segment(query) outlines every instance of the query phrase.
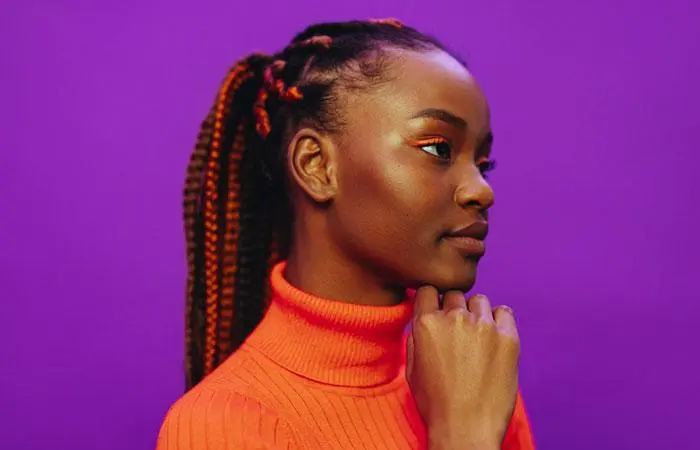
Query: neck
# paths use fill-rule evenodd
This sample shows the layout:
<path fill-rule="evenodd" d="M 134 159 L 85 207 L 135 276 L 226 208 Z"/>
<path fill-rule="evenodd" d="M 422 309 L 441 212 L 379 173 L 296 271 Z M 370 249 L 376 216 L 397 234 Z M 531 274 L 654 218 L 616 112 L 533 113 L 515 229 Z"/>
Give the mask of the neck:
<path fill-rule="evenodd" d="M 343 255 L 336 245 L 324 239 L 319 239 L 320 233 L 313 239 L 305 239 L 303 235 L 296 236 L 288 257 L 285 276 L 290 283 L 299 289 L 312 295 L 319 297 L 352 303 L 377 306 L 390 306 L 399 304 L 405 297 L 405 288 L 398 286 L 389 286 L 382 282 L 369 265 L 364 265 Z"/>

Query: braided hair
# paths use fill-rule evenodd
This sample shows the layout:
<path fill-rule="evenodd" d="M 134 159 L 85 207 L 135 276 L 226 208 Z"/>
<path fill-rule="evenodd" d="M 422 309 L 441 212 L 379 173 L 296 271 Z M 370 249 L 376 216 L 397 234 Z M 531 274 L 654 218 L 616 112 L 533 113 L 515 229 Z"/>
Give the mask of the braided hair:
<path fill-rule="evenodd" d="M 383 80 L 383 48 L 426 51 L 437 49 L 447 51 L 438 41 L 392 19 L 316 24 L 299 33 L 285 49 L 275 55 L 253 54 L 237 62 L 226 76 L 217 94 L 214 105 L 203 122 L 188 166 L 184 191 L 184 217 L 188 265 L 186 311 L 186 389 L 192 388 L 241 345 L 263 317 L 270 297 L 267 279 L 272 266 L 287 256 L 291 236 L 292 210 L 288 194 L 283 150 L 298 126 L 308 125 L 325 132 L 333 132 L 343 125 L 342 114 L 339 110 L 339 93 L 344 89 L 363 89 Z"/>

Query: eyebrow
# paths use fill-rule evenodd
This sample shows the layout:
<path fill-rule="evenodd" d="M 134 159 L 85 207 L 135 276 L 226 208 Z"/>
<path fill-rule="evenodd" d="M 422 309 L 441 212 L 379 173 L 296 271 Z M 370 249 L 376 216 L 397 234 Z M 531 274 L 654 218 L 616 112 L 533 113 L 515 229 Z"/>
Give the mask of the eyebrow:
<path fill-rule="evenodd" d="M 418 118 L 431 118 L 435 119 L 440 120 L 458 128 L 462 129 L 466 129 L 468 125 L 467 124 L 466 120 L 446 110 L 437 108 L 429 108 L 420 111 L 412 116 L 413 119 Z"/>

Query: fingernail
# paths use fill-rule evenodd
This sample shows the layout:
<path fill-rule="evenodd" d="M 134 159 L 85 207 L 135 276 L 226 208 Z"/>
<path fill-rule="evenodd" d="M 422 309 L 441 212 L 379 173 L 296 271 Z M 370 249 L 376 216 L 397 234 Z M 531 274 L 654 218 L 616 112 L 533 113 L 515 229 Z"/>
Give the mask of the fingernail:
<path fill-rule="evenodd" d="M 506 305 L 502 305 L 497 308 L 500 308 L 513 315 L 514 315 L 514 312 L 512 308 Z"/>

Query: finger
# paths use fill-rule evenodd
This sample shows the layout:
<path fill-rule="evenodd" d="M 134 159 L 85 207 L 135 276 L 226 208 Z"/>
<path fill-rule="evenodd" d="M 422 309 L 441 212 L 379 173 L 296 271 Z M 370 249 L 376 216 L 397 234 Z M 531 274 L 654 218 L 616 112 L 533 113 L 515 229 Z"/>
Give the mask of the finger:
<path fill-rule="evenodd" d="M 413 335 L 413 330 L 411 330 L 407 338 L 406 347 L 407 345 L 406 352 L 406 370 L 407 380 L 412 380 L 411 375 L 413 371 L 414 359 L 414 351 L 415 345 Z"/>
<path fill-rule="evenodd" d="M 482 294 L 477 294 L 472 296 L 471 296 L 467 302 L 467 307 L 469 311 L 479 318 L 489 323 L 493 323 L 494 319 L 492 310 L 490 302 L 486 296 Z"/>
<path fill-rule="evenodd" d="M 417 290 L 414 300 L 414 317 L 415 317 L 434 312 L 439 310 L 438 295 L 437 289 L 432 286 L 423 286 Z"/>
<path fill-rule="evenodd" d="M 493 314 L 494 320 L 497 326 L 504 331 L 508 332 L 512 336 L 518 336 L 517 326 L 513 310 L 509 307 L 504 305 L 500 305 L 493 309 Z"/>
<path fill-rule="evenodd" d="M 464 293 L 458 290 L 449 291 L 443 295 L 443 310 L 446 312 L 455 309 L 459 309 L 466 310 L 467 308 L 465 300 Z"/>

